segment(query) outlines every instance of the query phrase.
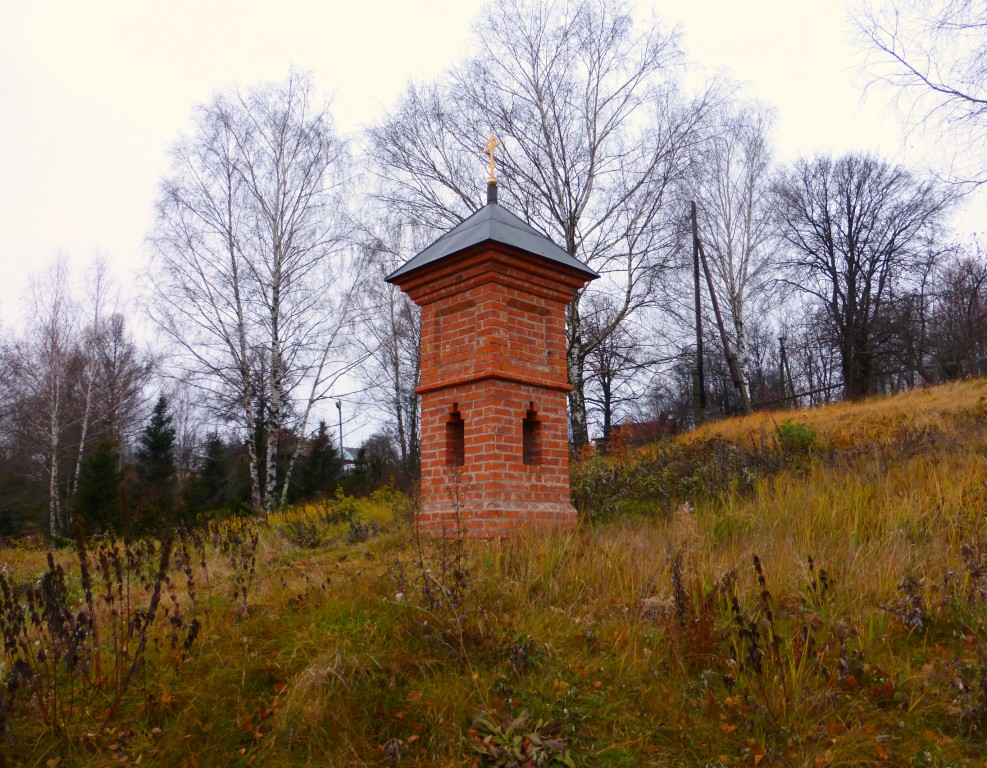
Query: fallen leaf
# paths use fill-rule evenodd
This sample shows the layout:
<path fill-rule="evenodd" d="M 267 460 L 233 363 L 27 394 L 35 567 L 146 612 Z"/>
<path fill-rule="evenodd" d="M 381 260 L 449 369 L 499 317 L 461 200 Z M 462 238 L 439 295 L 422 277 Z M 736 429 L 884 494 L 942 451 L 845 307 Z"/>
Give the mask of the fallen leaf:
<path fill-rule="evenodd" d="M 730 724 L 724 724 L 719 727 L 723 733 L 728 735 L 734 733 L 737 729 L 736 725 Z"/>

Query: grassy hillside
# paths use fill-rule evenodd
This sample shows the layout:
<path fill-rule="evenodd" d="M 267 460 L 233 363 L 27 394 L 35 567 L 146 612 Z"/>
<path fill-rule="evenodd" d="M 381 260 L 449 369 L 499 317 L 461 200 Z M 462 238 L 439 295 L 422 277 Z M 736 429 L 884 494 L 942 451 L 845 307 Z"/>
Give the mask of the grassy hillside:
<path fill-rule="evenodd" d="M 973 381 L 857 404 L 757 416 L 710 425 L 671 443 L 609 458 L 590 458 L 573 466 L 573 489 L 585 521 L 578 531 L 529 533 L 507 541 L 416 541 L 409 525 L 410 505 L 397 494 L 382 493 L 367 501 L 340 499 L 259 522 L 233 520 L 162 546 L 89 542 L 87 554 L 20 549 L 3 550 L 0 613 L 4 644 L 6 755 L 10 765 L 231 765 L 938 766 L 983 765 L 987 755 L 987 381 Z"/>

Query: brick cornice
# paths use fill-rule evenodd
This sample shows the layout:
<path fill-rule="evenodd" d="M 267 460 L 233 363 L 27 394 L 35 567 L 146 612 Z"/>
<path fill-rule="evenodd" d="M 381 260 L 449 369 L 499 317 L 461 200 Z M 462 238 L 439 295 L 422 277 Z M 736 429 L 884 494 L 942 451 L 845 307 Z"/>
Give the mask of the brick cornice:
<path fill-rule="evenodd" d="M 445 377 L 416 387 L 414 391 L 419 395 L 466 384 L 488 380 L 493 380 L 535 386 L 543 389 L 568 393 L 573 390 L 572 384 L 544 376 L 513 374 L 493 369 L 478 372 L 465 374 L 455 377 Z"/>
<path fill-rule="evenodd" d="M 577 292 L 586 282 L 586 277 L 574 270 L 502 244 L 488 242 L 471 247 L 452 257 L 429 265 L 399 278 L 395 282 L 420 307 L 454 294 L 459 294 L 492 282 L 519 289 L 546 300 L 566 304 L 572 300 Z"/>

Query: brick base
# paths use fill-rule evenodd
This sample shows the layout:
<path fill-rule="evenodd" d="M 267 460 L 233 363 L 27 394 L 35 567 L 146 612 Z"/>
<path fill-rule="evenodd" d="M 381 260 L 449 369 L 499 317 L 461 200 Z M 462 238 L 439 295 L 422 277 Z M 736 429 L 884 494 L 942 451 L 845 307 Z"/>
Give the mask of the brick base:
<path fill-rule="evenodd" d="M 482 537 L 499 536 L 524 527 L 544 525 L 575 525 L 577 517 L 569 495 L 566 395 L 563 391 L 532 385 L 488 379 L 422 393 L 422 465 L 421 506 L 417 521 L 422 531 L 432 533 L 455 530 L 457 517 L 470 535 Z"/>
<path fill-rule="evenodd" d="M 430 535 L 451 535 L 461 528 L 467 535 L 479 538 L 487 538 L 511 535 L 521 529 L 530 530 L 534 528 L 553 527 L 571 528 L 576 526 L 578 519 L 577 512 L 571 503 L 535 502 L 524 502 L 508 505 L 483 500 L 487 508 L 479 508 L 467 503 L 459 510 L 452 504 L 437 502 L 423 502 L 415 521 L 420 531 Z"/>

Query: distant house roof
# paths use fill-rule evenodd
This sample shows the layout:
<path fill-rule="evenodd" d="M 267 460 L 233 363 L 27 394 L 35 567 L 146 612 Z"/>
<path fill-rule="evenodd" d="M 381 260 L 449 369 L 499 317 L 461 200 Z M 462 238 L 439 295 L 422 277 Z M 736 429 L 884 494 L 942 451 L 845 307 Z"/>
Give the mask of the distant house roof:
<path fill-rule="evenodd" d="M 389 282 L 429 264 L 433 263 L 474 245 L 489 241 L 505 244 L 577 271 L 592 279 L 599 277 L 597 273 L 569 254 L 545 235 L 537 231 L 494 201 L 488 203 L 385 278 Z"/>
<path fill-rule="evenodd" d="M 670 414 L 663 413 L 655 420 L 636 422 L 626 421 L 613 427 L 611 433 L 611 438 L 632 445 L 637 445 L 656 441 L 665 436 L 678 433 L 680 427 L 678 419 Z"/>

